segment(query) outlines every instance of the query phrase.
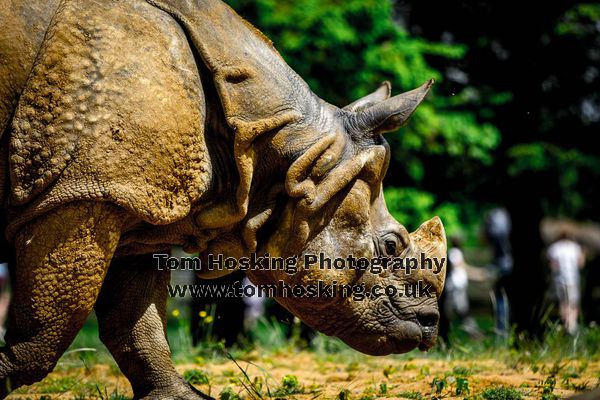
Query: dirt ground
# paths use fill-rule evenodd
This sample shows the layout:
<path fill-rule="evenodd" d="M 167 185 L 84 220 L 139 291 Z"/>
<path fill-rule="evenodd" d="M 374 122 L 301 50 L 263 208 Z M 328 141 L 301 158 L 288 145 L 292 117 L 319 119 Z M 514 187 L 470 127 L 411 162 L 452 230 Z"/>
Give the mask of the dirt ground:
<path fill-rule="evenodd" d="M 282 353 L 267 356 L 254 352 L 241 359 L 236 360 L 239 366 L 229 359 L 208 363 L 199 358 L 195 364 L 183 364 L 176 366 L 180 373 L 196 377 L 199 389 L 217 398 L 227 386 L 242 398 L 270 398 L 327 399 L 431 398 L 435 397 L 451 399 L 475 398 L 489 388 L 502 386 L 515 388 L 527 399 L 540 399 L 543 393 L 552 393 L 563 399 L 585 387 L 592 388 L 598 385 L 600 377 L 600 360 L 561 361 L 557 363 L 545 363 L 522 365 L 490 359 L 462 361 L 447 361 L 422 358 L 408 359 L 361 357 L 342 361 L 337 357 L 306 352 Z M 61 366 L 42 382 L 20 390 L 8 398 L 15 399 L 71 399 L 96 398 L 118 400 L 132 397 L 131 387 L 115 366 L 96 365 L 87 367 Z M 287 386 L 281 384 L 286 375 L 293 375 L 287 378 Z M 457 395 L 458 386 L 462 387 L 462 393 Z M 255 390 L 262 396 L 249 394 Z"/>

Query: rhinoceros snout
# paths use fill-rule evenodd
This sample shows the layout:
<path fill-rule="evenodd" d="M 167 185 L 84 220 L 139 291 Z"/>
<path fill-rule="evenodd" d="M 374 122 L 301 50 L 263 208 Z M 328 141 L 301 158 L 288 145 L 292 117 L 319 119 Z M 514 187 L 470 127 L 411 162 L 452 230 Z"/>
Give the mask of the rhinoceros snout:
<path fill-rule="evenodd" d="M 421 342 L 418 347 L 420 351 L 426 351 L 435 345 L 437 337 L 438 331 L 438 326 L 440 315 L 436 307 L 430 307 L 430 308 L 417 312 L 416 317 L 419 325 L 420 325 L 422 334 L 422 338 Z"/>

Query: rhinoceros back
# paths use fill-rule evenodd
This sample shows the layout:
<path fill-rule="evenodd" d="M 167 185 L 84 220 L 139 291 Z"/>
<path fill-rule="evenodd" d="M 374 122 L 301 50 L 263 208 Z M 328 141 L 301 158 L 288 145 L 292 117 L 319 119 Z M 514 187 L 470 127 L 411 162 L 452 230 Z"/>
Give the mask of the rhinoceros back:
<path fill-rule="evenodd" d="M 58 7 L 59 0 L 38 1 L 34 0 L 0 0 L 0 52 L 0 138 L 1 138 L 15 109 L 20 94 L 25 84 L 50 22 Z"/>
<path fill-rule="evenodd" d="M 9 236 L 23 222 L 57 205 L 76 200 L 97 200 L 114 202 L 152 223 L 161 224 L 173 222 L 189 213 L 191 205 L 206 189 L 208 157 L 204 140 L 205 103 L 197 66 L 183 31 L 170 16 L 143 1 L 101 2 L 84 0 L 75 2 L 63 2 L 46 35 L 17 107 L 12 125 L 9 148 L 11 183 Z"/>

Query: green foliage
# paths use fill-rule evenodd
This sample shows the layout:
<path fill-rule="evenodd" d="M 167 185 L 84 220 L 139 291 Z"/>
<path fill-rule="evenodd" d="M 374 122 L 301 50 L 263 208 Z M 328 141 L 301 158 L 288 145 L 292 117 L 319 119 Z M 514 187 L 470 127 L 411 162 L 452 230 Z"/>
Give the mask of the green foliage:
<path fill-rule="evenodd" d="M 379 394 L 384 395 L 386 395 L 388 392 L 388 388 L 387 383 L 383 382 L 384 383 L 380 383 L 379 388 Z"/>
<path fill-rule="evenodd" d="M 435 376 L 431 383 L 431 391 L 432 395 L 440 396 L 450 395 L 463 396 L 467 395 L 471 392 L 468 378 L 472 373 L 471 369 L 463 367 L 455 367 L 450 371 L 445 372 L 443 377 Z"/>
<path fill-rule="evenodd" d="M 338 400 L 350 400 L 351 396 L 350 395 L 350 391 L 347 389 L 342 389 L 338 395 Z"/>
<path fill-rule="evenodd" d="M 359 396 L 359 400 L 374 400 L 377 398 L 377 394 L 376 390 L 372 387 L 366 387 L 368 388 L 364 389 L 360 397 Z"/>
<path fill-rule="evenodd" d="M 456 395 L 464 395 L 470 393 L 470 391 L 468 379 L 461 377 L 457 377 L 456 380 L 456 392 L 455 390 Z"/>
<path fill-rule="evenodd" d="M 219 395 L 219 400 L 241 400 L 241 397 L 230 387 L 225 387 L 227 388 L 223 389 Z"/>
<path fill-rule="evenodd" d="M 283 377 L 281 385 L 275 392 L 275 396 L 287 396 L 295 394 L 299 394 L 304 393 L 304 389 L 300 385 L 297 377 L 293 375 L 287 375 Z"/>
<path fill-rule="evenodd" d="M 431 385 L 432 393 L 438 394 L 438 395 L 442 393 L 442 392 L 448 385 L 446 378 L 443 378 L 435 377 L 432 381 Z"/>
<path fill-rule="evenodd" d="M 480 220 L 492 190 L 504 191 L 493 195 L 500 202 L 506 203 L 506 193 L 516 188 L 512 181 L 525 175 L 520 187 L 526 189 L 541 181 L 533 174 L 543 174 L 545 178 L 538 194 L 542 208 L 546 213 L 576 217 L 596 215 L 593 205 L 598 194 L 589 188 L 598 178 L 600 160 L 585 144 L 585 129 L 593 131 L 594 118 L 582 114 L 583 105 L 597 108 L 597 66 L 592 49 L 598 40 L 597 24 L 600 19 L 599 4 L 581 3 L 568 8 L 553 7 L 555 15 L 527 32 L 523 40 L 513 41 L 511 30 L 497 32 L 483 28 L 465 35 L 461 24 L 474 16 L 455 14 L 443 26 L 451 38 L 461 36 L 464 43 L 454 40 L 434 41 L 438 26 L 423 14 L 410 16 L 410 23 L 421 30 L 423 37 L 409 33 L 410 26 L 397 22 L 407 16 L 390 0 L 227 0 L 230 5 L 267 35 L 291 67 L 303 77 L 317 94 L 331 103 L 342 106 L 373 91 L 383 79 L 391 82 L 395 93 L 412 89 L 431 77 L 440 82 L 414 115 L 411 122 L 398 133 L 385 136 L 393 149 L 386 185 L 399 188 L 401 195 L 388 200 L 400 221 L 414 228 L 433 213 L 438 213 L 451 232 L 461 226 L 473 237 L 474 224 Z M 535 73 L 506 79 L 497 75 L 504 64 L 512 67 L 510 74 L 528 68 L 527 56 L 518 48 L 533 43 L 549 43 L 539 54 L 562 54 L 566 48 L 571 56 L 569 65 L 538 60 Z M 490 48 L 499 43 L 508 47 L 507 60 L 490 57 Z M 449 78 L 447 68 L 457 66 L 468 78 L 459 83 Z M 499 4 L 486 6 L 503 11 L 507 6 Z M 415 191 L 409 193 L 404 187 L 415 187 Z M 446 182 L 454 182 L 449 189 Z M 573 131 L 573 137 L 565 139 Z"/>
<path fill-rule="evenodd" d="M 387 206 L 390 212 L 395 219 L 402 222 L 410 231 L 417 229 L 420 224 L 438 214 L 444 223 L 445 227 L 448 234 L 458 233 L 465 224 L 465 218 L 461 218 L 461 214 L 465 209 L 456 203 L 446 202 L 439 203 L 433 194 L 413 188 L 405 188 L 389 187 L 384 190 Z"/>
<path fill-rule="evenodd" d="M 471 376 L 473 372 L 470 368 L 462 367 L 456 366 L 458 367 L 454 367 L 452 371 L 452 375 L 454 375 L 458 377 L 466 377 Z"/>
<path fill-rule="evenodd" d="M 192 369 L 184 371 L 183 376 L 184 380 L 193 385 L 206 385 L 208 389 L 208 394 L 210 395 L 212 387 L 207 373 L 203 371 L 196 369 Z"/>
<path fill-rule="evenodd" d="M 130 400 L 131 398 L 127 396 L 121 394 L 115 393 L 111 393 L 108 398 L 108 400 Z"/>
<path fill-rule="evenodd" d="M 544 379 L 542 381 L 538 386 L 541 390 L 541 400 L 553 400 L 560 399 L 558 395 L 554 394 L 555 389 L 557 380 L 556 377 L 566 366 L 566 364 L 560 364 L 557 360 L 550 369 L 548 376 Z"/>
<path fill-rule="evenodd" d="M 207 373 L 204 372 L 197 369 L 192 369 L 190 370 L 186 370 L 183 375 L 184 379 L 189 383 L 195 385 L 209 385 L 210 383 Z"/>
<path fill-rule="evenodd" d="M 556 27 L 556 33 L 559 35 L 567 35 L 582 36 L 588 34 L 594 34 L 594 26 L 600 19 L 600 4 L 578 4 L 566 12 L 561 22 Z"/>
<path fill-rule="evenodd" d="M 422 394 L 420 392 L 414 391 L 408 391 L 404 392 L 398 393 L 398 397 L 401 398 L 418 400 L 422 400 L 424 398 Z"/>
<path fill-rule="evenodd" d="M 43 393 L 63 393 L 72 390 L 78 386 L 80 382 L 76 378 L 72 377 L 65 377 L 61 378 L 55 378 L 46 380 L 42 389 Z"/>
<path fill-rule="evenodd" d="M 465 45 L 432 42 L 411 35 L 394 20 L 393 2 L 389 0 L 351 0 L 342 2 L 335 0 L 299 0 L 295 1 L 267 0 L 228 0 L 229 4 L 263 31 L 271 40 L 291 67 L 303 77 L 317 94 L 329 102 L 342 106 L 373 91 L 384 79 L 391 82 L 395 92 L 410 90 L 430 78 L 443 81 L 444 74 L 430 66 L 427 59 L 432 57 L 450 60 L 463 59 L 467 50 Z M 419 108 L 409 125 L 402 129 L 401 134 L 389 134 L 387 138 L 392 148 L 392 160 L 388 177 L 392 185 L 406 184 L 419 187 L 426 178 L 426 160 L 431 157 L 442 157 L 449 162 L 470 164 L 469 169 L 480 173 L 479 169 L 493 163 L 493 153 L 500 141 L 500 134 L 492 124 L 480 122 L 478 115 L 465 107 L 473 103 L 475 91 L 469 88 L 445 96 L 434 91 Z M 423 202 L 428 202 L 429 191 L 421 190 L 416 197 L 404 196 L 402 205 L 424 214 Z M 459 205 L 443 205 L 442 210 L 454 224 Z M 495 102 L 506 101 L 510 94 L 492 96 Z M 398 219 L 403 223 L 416 224 L 416 220 Z M 467 174 L 464 170 L 455 173 Z M 442 221 L 449 223 L 444 216 Z"/>
<path fill-rule="evenodd" d="M 482 394 L 483 399 L 488 400 L 521 400 L 523 397 L 521 393 L 517 390 L 513 388 L 509 387 L 499 387 L 495 388 L 490 388 L 485 390 Z"/>
<path fill-rule="evenodd" d="M 441 73 L 428 67 L 424 55 L 436 55 L 451 58 L 461 58 L 466 50 L 463 46 L 431 43 L 410 36 L 392 20 L 393 10 L 391 1 L 370 0 L 353 0 L 342 2 L 331 0 L 322 1 L 314 0 L 281 1 L 271 0 L 231 0 L 227 2 L 267 34 L 287 61 L 311 86 L 314 91 L 328 100 L 339 104 L 364 95 L 377 87 L 382 80 L 387 78 L 404 89 L 411 88 L 432 77 L 440 79 Z"/>
<path fill-rule="evenodd" d="M 84 390 L 74 390 L 75 395 L 72 400 L 82 399 L 81 400 L 87 399 L 91 397 L 100 399 L 101 400 L 131 400 L 131 397 L 125 395 L 119 392 L 118 387 L 113 391 L 109 392 L 107 387 L 101 387 L 100 384 L 95 384 L 95 392 L 87 392 Z M 89 396 L 94 393 L 96 395 Z"/>
<path fill-rule="evenodd" d="M 258 320 L 256 325 L 251 334 L 253 343 L 259 344 L 262 348 L 277 349 L 281 349 L 290 344 L 288 340 L 287 332 L 288 327 L 281 324 L 275 319 L 269 319 L 261 316 Z"/>
<path fill-rule="evenodd" d="M 493 335 L 481 341 L 456 339 L 454 347 L 448 349 L 434 348 L 427 355 L 411 354 L 393 356 L 383 365 L 377 367 L 379 372 L 373 375 L 374 384 L 355 398 L 374 396 L 394 398 L 422 399 L 432 397 L 415 391 L 403 391 L 396 383 L 400 375 L 406 375 L 405 371 L 420 371 L 414 379 L 432 382 L 433 395 L 442 398 L 459 396 L 468 399 L 511 399 L 520 397 L 507 397 L 513 392 L 519 394 L 518 390 L 509 388 L 496 388 L 481 392 L 475 389 L 480 371 L 476 359 L 497 360 L 500 365 L 507 365 L 518 370 L 529 370 L 543 377 L 528 389 L 528 395 L 552 399 L 558 386 L 568 390 L 578 391 L 594 387 L 600 379 L 597 370 L 589 371 L 594 365 L 591 360 L 596 360 L 600 351 L 600 327 L 583 327 L 575 339 L 554 327 L 544 340 L 528 341 L 519 340 L 519 350 L 509 348 L 494 340 Z M 296 376 L 286 376 L 281 382 L 274 382 L 267 371 L 261 368 L 273 354 L 293 354 L 291 343 L 286 343 L 280 349 L 258 347 L 263 361 L 254 364 L 250 360 L 256 357 L 256 348 L 247 348 L 239 355 L 244 361 L 240 364 L 232 357 L 226 362 L 233 362 L 238 370 L 224 369 L 209 379 L 213 385 L 225 383 L 229 388 L 214 396 L 223 400 L 238 400 L 242 397 L 254 399 L 284 397 L 293 398 L 294 394 L 288 393 L 301 391 L 295 394 L 309 394 L 315 398 L 321 388 L 301 385 Z M 96 396 L 102 399 L 124 400 L 128 398 L 114 389 L 108 389 L 106 381 L 90 381 L 91 376 L 69 371 L 69 376 L 58 378 L 52 376 L 33 386 L 20 388 L 15 393 L 21 395 L 47 393 L 57 394 L 68 392 L 75 398 L 88 398 Z M 316 359 L 338 365 L 338 371 L 345 370 L 356 371 L 356 363 L 364 362 L 366 357 L 342 344 L 334 348 L 323 346 L 313 349 Z M 441 373 L 433 373 L 428 365 L 416 364 L 413 359 L 424 357 L 431 360 L 444 360 L 452 365 L 453 360 L 470 360 Z M 207 374 L 195 369 L 184 371 L 185 378 L 201 385 L 209 381 Z M 218 364 L 226 361 L 226 352 L 222 351 L 203 361 Z M 95 323 L 85 327 L 89 332 L 79 334 L 93 336 L 97 342 L 89 345 L 100 346 Z M 190 347 L 186 351 L 193 356 L 181 362 L 187 365 L 195 362 L 195 350 Z M 259 369 L 261 376 L 249 376 L 249 365 Z M 59 366 L 72 359 L 73 353 L 62 358 Z M 105 363 L 101 357 L 91 361 L 89 365 Z M 342 393 L 338 398 L 349 399 L 350 391 Z M 319 334 L 317 340 L 334 340 Z M 280 388 L 288 394 L 279 393 Z M 207 387 L 203 385 L 202 390 L 206 392 Z M 436 393 L 439 386 L 441 393 Z M 75 363 L 75 367 L 83 365 Z"/>
<path fill-rule="evenodd" d="M 392 375 L 392 374 L 396 372 L 396 370 L 395 366 L 391 365 L 387 365 L 383 370 L 383 375 L 387 378 L 389 379 Z"/>

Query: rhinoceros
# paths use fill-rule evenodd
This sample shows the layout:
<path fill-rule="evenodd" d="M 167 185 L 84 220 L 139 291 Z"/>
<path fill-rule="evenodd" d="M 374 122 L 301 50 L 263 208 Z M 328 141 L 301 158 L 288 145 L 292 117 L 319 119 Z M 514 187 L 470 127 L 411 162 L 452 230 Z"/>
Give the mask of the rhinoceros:
<path fill-rule="evenodd" d="M 391 153 L 382 134 L 403 127 L 433 83 L 391 98 L 389 82 L 342 109 L 319 99 L 284 61 L 267 38 L 220 0 L 0 0 L 0 197 L 4 210 L 0 227 L 5 234 L 2 257 L 15 261 L 13 295 L 5 346 L 0 353 L 0 384 L 3 396 L 11 390 L 43 379 L 53 368 L 93 309 L 98 317 L 99 335 L 131 383 L 135 398 L 178 399 L 206 398 L 176 374 L 165 334 L 168 269 L 158 269 L 149 255 L 179 246 L 190 252 L 240 257 L 253 253 L 284 257 L 297 256 L 301 266 L 295 274 L 261 268 L 247 272 L 253 283 L 311 284 L 316 283 L 395 287 L 420 280 L 432 288 L 433 296 L 378 296 L 357 300 L 350 296 L 284 297 L 276 299 L 314 329 L 340 338 L 352 347 L 367 354 L 379 355 L 429 349 L 437 339 L 438 302 L 445 276 L 427 269 L 385 270 L 302 268 L 303 255 L 322 254 L 328 257 L 388 257 L 394 259 L 422 254 L 445 258 L 446 244 L 442 222 L 436 216 L 411 234 L 387 211 L 381 187 Z M 199 271 L 209 276 L 228 271 Z"/>

